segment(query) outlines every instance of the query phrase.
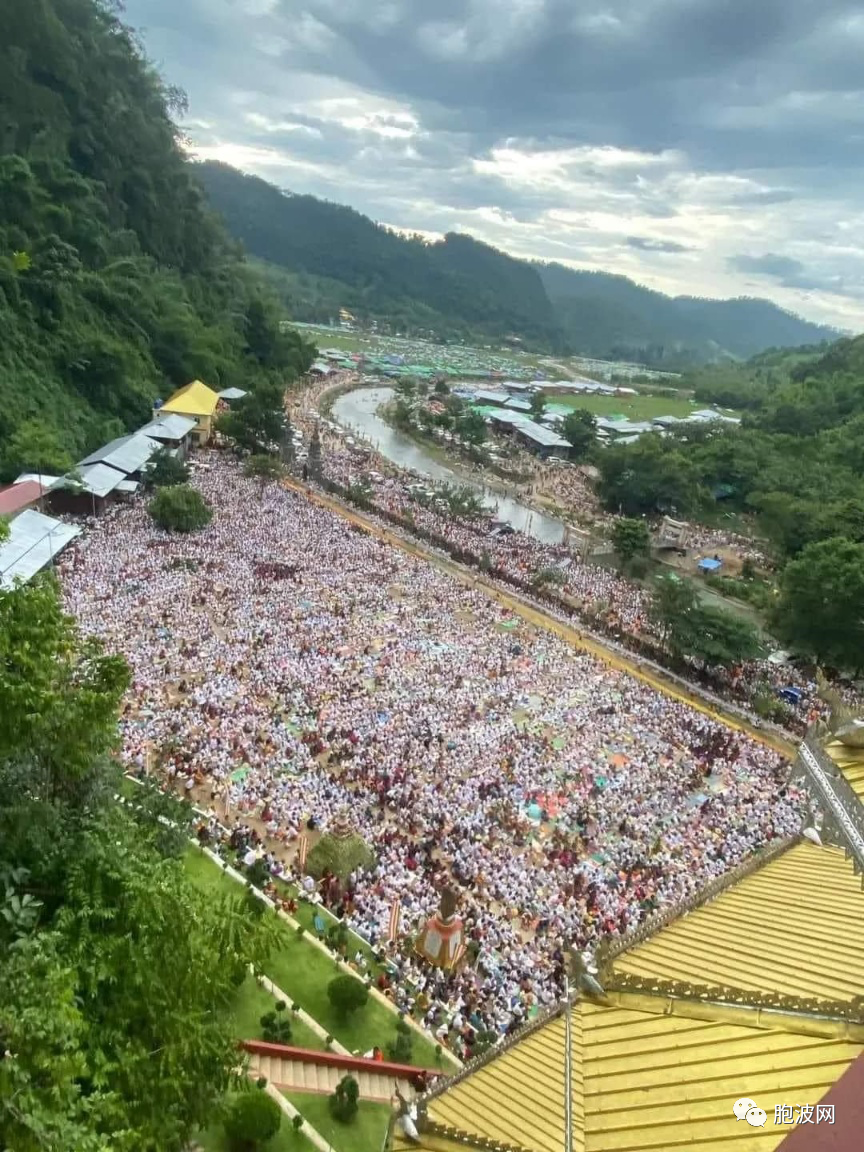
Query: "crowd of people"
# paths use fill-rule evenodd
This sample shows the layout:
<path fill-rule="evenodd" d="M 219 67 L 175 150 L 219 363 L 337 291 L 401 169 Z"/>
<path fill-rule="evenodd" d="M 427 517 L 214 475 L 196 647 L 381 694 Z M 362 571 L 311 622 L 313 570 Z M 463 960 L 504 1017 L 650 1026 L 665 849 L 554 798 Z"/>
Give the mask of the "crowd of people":
<path fill-rule="evenodd" d="M 336 426 L 329 423 L 319 430 L 323 446 L 322 459 L 325 476 L 345 488 L 363 485 L 373 506 L 408 523 L 411 528 L 434 535 L 514 581 L 532 585 L 544 573 L 555 572 L 555 580 L 544 589 L 558 600 L 561 608 L 610 636 L 648 645 L 656 654 L 662 631 L 650 614 L 651 589 L 579 554 L 575 536 L 568 543 L 550 544 L 523 532 L 494 535 L 495 512 L 471 519 L 461 518 L 441 503 L 428 503 L 430 480 L 395 467 Z M 747 708 L 755 697 L 774 694 L 776 711 L 786 710 L 790 727 L 800 735 L 812 720 L 828 711 L 817 695 L 817 682 L 788 661 L 778 664 L 762 659 L 727 669 L 710 669 L 712 687 Z M 755 563 L 766 563 L 766 557 L 744 538 L 690 525 L 694 547 L 730 547 Z M 295 408 L 291 419 L 308 434 L 319 421 L 317 407 L 324 385 L 318 384 Z M 554 481 L 544 472 L 543 484 L 563 483 L 570 469 L 553 468 Z M 793 688 L 794 696 L 788 695 L 780 705 L 779 691 Z M 585 477 L 580 472 L 579 491 L 585 486 Z"/>
<path fill-rule="evenodd" d="M 214 508 L 210 526 L 190 536 L 167 534 L 153 525 L 143 499 L 108 511 L 80 537 L 59 563 L 66 604 L 85 630 L 128 658 L 133 679 L 121 720 L 124 759 L 131 771 L 159 773 L 209 801 L 229 824 L 257 828 L 274 869 L 295 858 L 299 835 L 317 836 L 347 810 L 376 857 L 369 871 L 355 870 L 340 898 L 340 912 L 355 931 L 391 957 L 394 1000 L 418 1013 L 457 1052 L 470 1055 L 474 1033 L 504 1034 L 559 997 L 567 948 L 592 949 L 603 936 L 629 931 L 656 908 L 681 900 L 773 839 L 800 829 L 803 800 L 787 781 L 788 767 L 774 751 L 520 620 L 480 591 L 348 524 L 293 490 L 245 479 L 240 464 L 223 452 L 211 452 L 193 481 Z M 443 885 L 455 885 L 470 947 L 470 962 L 453 975 L 432 969 L 406 946 L 414 932 L 436 910 Z M 390 944 L 388 926 L 396 897 L 402 901 L 399 938 Z M 525 537 L 519 546 L 531 557 L 536 543 Z"/>

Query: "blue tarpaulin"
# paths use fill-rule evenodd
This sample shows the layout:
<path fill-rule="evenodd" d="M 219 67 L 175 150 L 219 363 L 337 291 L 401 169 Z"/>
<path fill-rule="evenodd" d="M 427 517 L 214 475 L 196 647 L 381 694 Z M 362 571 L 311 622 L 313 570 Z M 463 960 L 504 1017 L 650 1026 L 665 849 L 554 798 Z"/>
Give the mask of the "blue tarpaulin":
<path fill-rule="evenodd" d="M 801 699 L 801 693 L 799 689 L 789 686 L 787 686 L 779 691 L 779 696 L 791 704 L 798 705 Z"/>
<path fill-rule="evenodd" d="M 706 557 L 699 560 L 699 569 L 704 572 L 714 572 L 718 570 L 722 567 L 722 561 L 714 558 Z"/>

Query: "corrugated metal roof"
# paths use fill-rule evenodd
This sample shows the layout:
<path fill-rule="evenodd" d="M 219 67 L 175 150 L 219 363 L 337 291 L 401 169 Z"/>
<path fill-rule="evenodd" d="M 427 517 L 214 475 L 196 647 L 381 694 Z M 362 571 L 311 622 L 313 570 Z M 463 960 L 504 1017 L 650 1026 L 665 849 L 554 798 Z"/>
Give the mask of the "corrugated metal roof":
<path fill-rule="evenodd" d="M 235 400 L 240 399 L 247 395 L 247 392 L 235 387 L 222 390 L 218 393 L 219 397 L 224 400 Z"/>
<path fill-rule="evenodd" d="M 27 582 L 81 532 L 81 528 L 46 516 L 32 509 L 28 509 L 15 518 L 10 525 L 9 539 L 0 546 L 0 586 L 11 587 L 16 578 Z"/>
<path fill-rule="evenodd" d="M 117 488 L 120 483 L 126 480 L 125 474 L 103 463 L 98 463 L 78 469 L 80 477 L 80 482 L 71 475 L 61 478 L 60 483 L 56 486 L 74 490 L 80 484 L 81 490 L 98 497 L 104 497 Z"/>
<path fill-rule="evenodd" d="M 139 432 L 113 440 L 78 463 L 80 467 L 103 463 L 124 473 L 130 474 L 140 470 L 160 448 L 160 444 L 155 440 Z"/>
<path fill-rule="evenodd" d="M 125 493 L 133 493 L 137 491 L 140 486 L 139 482 L 126 479 L 120 482 L 117 486 L 117 491 L 121 491 Z"/>
<path fill-rule="evenodd" d="M 498 423 L 513 425 L 522 425 L 528 422 L 525 416 L 521 413 L 506 409 L 501 409 L 490 413 L 491 419 Z"/>
<path fill-rule="evenodd" d="M 557 433 L 532 421 L 523 420 L 519 427 L 519 432 L 544 447 L 570 447 L 569 442 Z"/>
<path fill-rule="evenodd" d="M 14 483 L 0 490 L 0 516 L 10 516 L 29 505 L 36 502 L 42 494 L 43 488 L 37 480 L 29 480 L 22 483 Z"/>
<path fill-rule="evenodd" d="M 482 403 L 498 404 L 504 406 L 508 401 L 508 395 L 491 390 L 479 389 L 474 394 L 475 400 Z"/>
<path fill-rule="evenodd" d="M 195 380 L 175 392 L 164 404 L 159 411 L 176 412 L 185 415 L 193 415 L 201 417 L 212 416 L 216 409 L 219 401 L 219 395 L 200 380 Z"/>
<path fill-rule="evenodd" d="M 30 481 L 35 481 L 43 486 L 47 490 L 60 479 L 60 477 L 42 473 L 25 472 L 19 475 L 14 482 L 15 485 L 26 483 Z"/>
<path fill-rule="evenodd" d="M 190 431 L 196 427 L 196 420 L 191 417 L 169 412 L 163 417 L 158 417 L 139 429 L 137 433 L 146 435 L 157 440 L 179 441 L 183 439 Z"/>
<path fill-rule="evenodd" d="M 516 398 L 512 398 L 507 401 L 505 406 L 510 409 L 522 412 L 531 412 L 531 404 L 527 401 Z"/>

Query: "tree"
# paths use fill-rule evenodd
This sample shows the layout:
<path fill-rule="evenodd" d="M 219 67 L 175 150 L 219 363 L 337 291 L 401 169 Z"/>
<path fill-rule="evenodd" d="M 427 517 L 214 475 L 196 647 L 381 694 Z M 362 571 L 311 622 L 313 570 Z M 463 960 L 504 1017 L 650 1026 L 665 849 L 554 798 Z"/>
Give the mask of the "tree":
<path fill-rule="evenodd" d="M 754 660 L 760 653 L 762 645 L 755 627 L 750 622 L 735 614 L 710 605 L 701 605 L 689 616 L 689 628 L 684 641 L 687 654 L 700 661 L 706 666 L 731 666 Z"/>
<path fill-rule="evenodd" d="M 228 1140 L 230 1152 L 256 1152 L 279 1132 L 281 1125 L 281 1110 L 277 1102 L 261 1088 L 256 1087 L 238 1095 L 232 1103 L 225 1121 L 225 1129 Z"/>
<path fill-rule="evenodd" d="M 276 451 L 281 443 L 285 428 L 285 420 L 282 389 L 274 382 L 266 381 L 260 383 L 217 419 L 217 431 L 232 440 L 241 450 L 252 453 L 270 453 Z"/>
<path fill-rule="evenodd" d="M 348 974 L 343 974 L 334 978 L 328 985 L 328 998 L 335 1011 L 345 1018 L 366 1005 L 369 997 L 369 990 L 363 982 Z"/>
<path fill-rule="evenodd" d="M 772 624 L 779 638 L 790 645 L 840 670 L 859 671 L 864 663 L 861 653 L 864 649 L 864 545 L 837 537 L 806 545 L 797 558 L 788 563 L 780 578 L 780 594 L 772 618 Z"/>
<path fill-rule="evenodd" d="M 119 703 L 129 679 L 123 660 L 104 655 L 96 639 L 82 639 L 74 623 L 62 613 L 55 581 L 44 579 L 0 593 L 0 870 L 10 915 L 0 917 L 0 1053 L 13 1053 L 0 1058 L 0 1146 L 34 1152 L 52 1147 L 101 1152 L 177 1152 L 208 1120 L 217 1101 L 234 1080 L 237 1060 L 228 1006 L 252 959 L 265 959 L 272 940 L 272 924 L 253 914 L 245 893 L 213 900 L 193 886 L 146 793 L 135 808 L 118 805 L 119 772 L 111 757 L 116 742 Z"/>
<path fill-rule="evenodd" d="M 628 516 L 652 515 L 656 512 L 688 513 L 696 507 L 701 496 L 695 464 L 685 457 L 682 450 L 671 445 L 657 435 L 645 434 L 633 445 L 610 444 L 598 455 L 597 462 L 601 474 L 598 490 L 607 507 Z"/>
<path fill-rule="evenodd" d="M 262 498 L 267 483 L 280 479 L 284 474 L 284 466 L 277 457 L 262 454 L 248 457 L 244 464 L 244 474 L 250 478 L 258 478 L 260 482 L 260 494 Z"/>
<path fill-rule="evenodd" d="M 673 574 L 657 577 L 654 584 L 654 589 L 649 606 L 649 616 L 661 631 L 661 644 L 674 654 L 679 655 L 687 649 L 680 647 L 679 639 L 690 634 L 689 618 L 695 610 L 698 602 L 698 596 L 695 588 L 691 582 L 680 578 Z"/>
<path fill-rule="evenodd" d="M 334 1092 L 329 1099 L 330 1111 L 332 1116 L 341 1123 L 350 1123 L 355 1120 L 359 1109 L 359 1086 L 357 1080 L 352 1076 L 346 1075 L 339 1082 Z"/>
<path fill-rule="evenodd" d="M 0 764 L 24 766 L 30 788 L 49 801 L 87 802 L 101 760 L 117 745 L 117 711 L 131 676 L 123 658 L 105 654 L 96 638 L 82 638 L 74 621 L 62 611 L 56 582 L 49 576 L 0 593 Z M 14 820 L 0 830 L 13 845 L 19 831 Z M 30 867 L 30 862 L 18 860 L 16 864 Z"/>
<path fill-rule="evenodd" d="M 532 394 L 530 401 L 530 411 L 532 419 L 539 421 L 545 413 L 547 403 L 546 398 L 542 392 L 538 391 Z"/>
<path fill-rule="evenodd" d="M 205 528 L 212 518 L 212 509 L 200 492 L 186 485 L 178 485 L 173 487 L 161 488 L 149 506 L 150 515 L 158 526 L 168 531 L 184 533 L 189 533 Z"/>
<path fill-rule="evenodd" d="M 571 446 L 573 455 L 579 458 L 584 457 L 591 446 L 596 442 L 596 419 L 592 413 L 584 409 L 574 409 L 567 413 L 561 428 L 562 434 Z"/>
<path fill-rule="evenodd" d="M 487 426 L 481 414 L 472 410 L 468 410 L 458 418 L 455 424 L 455 428 L 459 435 L 469 444 L 479 446 L 487 439 Z"/>
<path fill-rule="evenodd" d="M 281 1000 L 274 1009 L 262 1015 L 259 1021 L 264 1042 L 286 1045 L 290 1044 L 292 1037 L 292 1027 L 290 1017 L 285 1012 L 286 1004 Z"/>
<path fill-rule="evenodd" d="M 620 517 L 613 522 L 611 535 L 613 546 L 622 563 L 626 566 L 632 562 L 636 557 L 643 557 L 649 554 L 651 541 L 649 527 L 645 520 Z"/>
<path fill-rule="evenodd" d="M 321 444 L 319 426 L 316 424 L 311 436 L 309 446 L 307 464 L 309 476 L 316 481 L 320 481 L 323 476 L 323 470 Z"/>
<path fill-rule="evenodd" d="M 146 481 L 149 486 L 156 488 L 172 487 L 187 484 L 189 477 L 189 469 L 183 460 L 174 455 L 167 448 L 160 448 L 151 459 L 146 469 Z"/>
<path fill-rule="evenodd" d="M 64 474 L 72 468 L 73 460 L 63 444 L 63 437 L 57 428 L 44 419 L 31 419 L 19 424 L 8 440 L 3 453 L 4 470 L 13 477 L 23 471 L 59 475 Z"/>

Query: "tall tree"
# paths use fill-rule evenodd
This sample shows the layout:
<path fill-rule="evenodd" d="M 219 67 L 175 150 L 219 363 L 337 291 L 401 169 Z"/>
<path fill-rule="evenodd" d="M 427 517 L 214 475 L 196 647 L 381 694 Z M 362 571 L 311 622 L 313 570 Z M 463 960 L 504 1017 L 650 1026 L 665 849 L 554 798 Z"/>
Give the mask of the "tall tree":
<path fill-rule="evenodd" d="M 577 457 L 582 457 L 595 442 L 596 438 L 596 419 L 592 413 L 584 409 L 574 409 L 567 414 L 563 422 L 561 431 L 565 439 L 570 443 L 573 453 Z"/>
<path fill-rule="evenodd" d="M 839 669 L 859 672 L 864 663 L 864 545 L 837 537 L 808 544 L 796 559 L 789 562 L 781 575 L 780 592 L 772 622 L 779 637 L 791 646 Z"/>

